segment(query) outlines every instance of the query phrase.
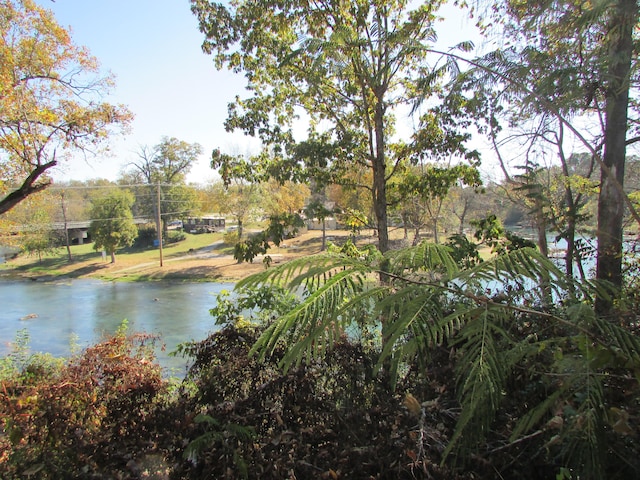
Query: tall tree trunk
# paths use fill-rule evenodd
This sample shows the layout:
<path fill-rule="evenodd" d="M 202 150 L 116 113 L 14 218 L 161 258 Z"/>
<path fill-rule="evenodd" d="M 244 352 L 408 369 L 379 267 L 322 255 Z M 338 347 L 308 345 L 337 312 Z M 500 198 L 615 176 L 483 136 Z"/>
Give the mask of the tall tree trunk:
<path fill-rule="evenodd" d="M 375 154 L 372 160 L 373 164 L 373 199 L 377 225 L 379 250 L 383 253 L 389 249 L 387 206 L 386 185 L 387 180 L 386 175 L 385 145 L 384 128 L 384 107 L 383 103 L 380 99 L 376 105 L 375 120 Z"/>
<path fill-rule="evenodd" d="M 541 193 L 538 193 L 535 198 L 536 198 L 535 215 L 535 219 L 537 234 L 537 241 L 540 252 L 546 257 L 548 257 L 547 227 L 547 219 L 544 212 L 541 197 L 540 198 Z"/>
<path fill-rule="evenodd" d="M 574 260 L 576 247 L 575 246 L 575 223 L 572 217 L 571 219 L 568 220 L 566 230 L 567 234 L 566 239 L 567 245 L 565 255 L 565 270 L 568 278 L 574 278 Z M 569 215 L 573 215 L 573 212 L 570 211 Z"/>
<path fill-rule="evenodd" d="M 237 224 L 238 240 L 241 240 L 243 235 L 243 218 L 241 217 L 237 217 Z"/>
<path fill-rule="evenodd" d="M 460 215 L 458 215 L 459 220 L 458 233 L 461 237 L 464 233 L 464 227 L 466 216 L 468 212 L 469 206 L 469 201 L 466 197 L 463 201 L 464 201 L 464 207 Z"/>
<path fill-rule="evenodd" d="M 575 244 L 577 209 L 578 202 L 575 201 L 573 192 L 568 182 L 565 185 L 565 190 L 564 194 L 566 206 L 566 239 L 567 245 L 565 255 L 565 270 L 568 278 L 574 278 L 574 256 L 576 249 Z M 564 177 L 568 179 L 570 177 L 570 173 L 564 153 L 560 147 L 560 157 L 562 169 Z M 561 123 L 561 132 L 563 132 L 563 126 Z"/>
<path fill-rule="evenodd" d="M 615 186 L 616 181 L 623 187 L 626 150 L 626 134 L 628 126 L 628 110 L 630 83 L 630 72 L 632 60 L 633 31 L 638 19 L 638 0 L 618 0 L 610 20 L 609 29 L 608 76 L 609 80 L 606 92 L 606 116 L 603 163 L 609 171 L 602 170 L 600 192 L 598 203 L 597 254 L 596 279 L 609 282 L 619 292 L 622 286 L 622 230 L 624 207 L 623 191 Z M 607 296 L 597 296 L 595 306 L 596 312 L 603 315 L 611 313 L 614 299 Z"/>
<path fill-rule="evenodd" d="M 433 234 L 434 242 L 435 244 L 439 244 L 438 225 L 437 217 L 433 219 Z"/>

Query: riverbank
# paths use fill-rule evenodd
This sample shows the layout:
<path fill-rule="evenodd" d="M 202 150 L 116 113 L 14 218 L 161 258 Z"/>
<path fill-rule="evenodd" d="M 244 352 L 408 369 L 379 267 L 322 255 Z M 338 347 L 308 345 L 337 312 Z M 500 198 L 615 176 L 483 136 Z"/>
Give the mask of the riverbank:
<path fill-rule="evenodd" d="M 101 254 L 92 250 L 91 245 L 71 246 L 72 262 L 68 260 L 66 249 L 62 248 L 50 255 L 44 256 L 41 261 L 35 256 L 21 255 L 0 265 L 0 277 L 17 278 L 25 278 L 35 281 L 50 281 L 62 279 L 89 278 L 111 281 L 201 281 L 234 282 L 261 271 L 265 268 L 261 258 L 257 258 L 253 263 L 238 264 L 233 257 L 231 249 L 223 244 L 221 234 L 203 234 L 199 235 L 187 235 L 186 241 L 166 246 L 163 250 L 163 263 L 161 267 L 158 249 L 141 251 L 125 250 L 116 254 L 116 264 L 103 260 Z M 286 240 L 280 247 L 273 247 L 269 252 L 273 264 L 279 264 L 298 257 L 312 255 L 321 251 L 322 231 L 307 231 L 295 238 Z M 336 230 L 327 232 L 327 238 L 337 240 L 348 237 L 349 231 Z M 363 243 L 375 242 L 375 238 L 368 233 L 361 237 Z"/>

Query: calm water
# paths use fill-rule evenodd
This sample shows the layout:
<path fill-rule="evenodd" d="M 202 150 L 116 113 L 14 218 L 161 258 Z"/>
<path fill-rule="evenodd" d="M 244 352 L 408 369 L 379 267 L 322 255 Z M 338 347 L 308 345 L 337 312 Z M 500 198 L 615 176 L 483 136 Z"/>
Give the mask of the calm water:
<path fill-rule="evenodd" d="M 184 369 L 185 361 L 181 358 L 174 358 L 167 356 L 178 344 L 186 341 L 204 339 L 208 334 L 217 329 L 208 311 L 215 305 L 217 293 L 224 289 L 232 290 L 234 284 L 210 283 L 130 283 L 81 280 L 45 283 L 29 281 L 0 281 L 0 356 L 8 353 L 19 329 L 28 329 L 31 351 L 47 352 L 57 356 L 69 355 L 71 341 L 76 336 L 79 347 L 85 347 L 98 341 L 105 335 L 113 334 L 124 319 L 128 319 L 130 331 L 159 334 L 166 347 L 166 352 L 157 351 L 159 362 L 171 372 L 180 375 Z"/>

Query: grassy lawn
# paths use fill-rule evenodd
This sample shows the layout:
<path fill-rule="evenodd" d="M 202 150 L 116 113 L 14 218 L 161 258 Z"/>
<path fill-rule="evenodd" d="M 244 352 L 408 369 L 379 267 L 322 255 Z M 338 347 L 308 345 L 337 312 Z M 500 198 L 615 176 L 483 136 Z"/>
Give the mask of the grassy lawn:
<path fill-rule="evenodd" d="M 233 247 L 222 243 L 223 233 L 211 234 L 185 234 L 185 240 L 163 246 L 163 267 L 160 266 L 159 248 L 128 248 L 116 251 L 116 264 L 110 263 L 110 257 L 103 261 L 101 253 L 94 250 L 93 243 L 71 247 L 72 261 L 69 262 L 66 248 L 60 248 L 51 254 L 44 256 L 41 261 L 34 255 L 22 255 L 0 265 L 0 275 L 7 277 L 25 277 L 30 279 L 47 281 L 59 278 L 79 278 L 92 277 L 104 280 L 133 281 L 155 281 L 159 280 L 182 281 L 236 281 L 264 268 L 260 258 L 253 263 L 238 264 L 233 258 Z M 309 231 L 293 239 L 288 239 L 279 247 L 272 246 L 269 255 L 278 263 L 295 257 L 312 255 L 321 252 L 321 231 Z M 359 246 L 377 242 L 377 238 L 370 231 L 362 233 L 358 241 Z M 331 240 L 341 242 L 348 236 L 349 232 L 342 230 L 328 232 L 327 236 Z M 394 230 L 390 236 L 396 240 L 402 238 L 402 230 Z M 491 257 L 490 249 L 482 248 L 480 253 L 483 259 Z M 208 248 L 214 244 L 214 248 Z"/>
<path fill-rule="evenodd" d="M 70 269 L 81 264 L 94 265 L 102 265 L 110 263 L 109 256 L 104 263 L 101 253 L 94 250 L 92 244 L 88 244 L 71 246 L 72 262 L 69 261 L 66 247 L 62 247 L 47 255 L 43 255 L 40 261 L 36 255 L 22 254 L 17 258 L 0 265 L 0 271 L 12 270 L 22 273 L 57 275 L 68 274 Z M 168 259 L 186 255 L 193 251 L 206 247 L 222 239 L 222 233 L 212 234 L 185 234 L 187 238 L 183 241 L 163 246 L 163 258 Z M 159 262 L 159 248 L 138 248 L 130 247 L 116 251 L 116 265 L 123 268 L 135 265 Z"/>

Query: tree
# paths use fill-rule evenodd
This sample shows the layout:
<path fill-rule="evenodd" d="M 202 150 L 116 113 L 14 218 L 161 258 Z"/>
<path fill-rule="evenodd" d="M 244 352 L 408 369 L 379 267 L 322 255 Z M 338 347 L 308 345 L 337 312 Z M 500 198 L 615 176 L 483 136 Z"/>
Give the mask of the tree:
<path fill-rule="evenodd" d="M 157 221 L 158 215 L 158 188 L 160 192 L 160 216 L 162 225 L 157 225 L 158 231 L 166 231 L 167 222 L 174 218 L 184 217 L 193 208 L 195 200 L 195 193 L 184 186 L 186 176 L 202 152 L 202 146 L 197 143 L 190 144 L 172 137 L 163 137 L 160 143 L 154 147 L 142 146 L 137 154 L 139 159 L 129 164 L 130 169 L 121 176 L 121 183 L 143 183 L 155 188 L 151 190 L 147 188 L 136 196 L 140 199 L 137 206 L 137 214 L 152 217 Z"/>
<path fill-rule="evenodd" d="M 325 187 L 326 196 L 327 200 L 333 203 L 337 213 L 349 210 L 365 212 L 369 220 L 367 224 L 368 228 L 376 228 L 371 220 L 374 216 L 371 192 L 364 188 L 358 187 L 358 185 L 364 185 L 372 179 L 370 173 L 355 168 L 353 172 L 348 172 L 345 176 L 346 182 L 342 184 L 330 184 Z M 393 199 L 390 199 L 390 203 L 393 203 Z"/>
<path fill-rule="evenodd" d="M 590 178 L 594 172 L 595 162 L 592 155 L 584 154 L 573 154 L 567 157 L 565 141 L 565 126 L 552 116 L 542 114 L 538 124 L 529 132 L 522 132 L 516 136 L 521 140 L 526 138 L 525 159 L 524 165 L 519 166 L 522 172 L 517 175 L 511 175 L 505 166 L 503 156 L 499 155 L 500 164 L 507 182 L 513 186 L 521 202 L 525 204 L 533 217 L 538 234 L 538 245 L 543 254 L 548 255 L 547 238 L 547 226 L 555 231 L 558 239 L 564 239 L 567 243 L 565 262 L 567 275 L 573 276 L 575 263 L 584 279 L 584 273 L 581 262 L 581 242 L 578 237 L 579 229 L 589 217 L 583 210 L 595 188 Z M 536 162 L 537 158 L 544 159 L 548 154 L 559 166 L 552 164 L 541 168 Z M 586 157 L 580 170 L 574 166 L 578 157 Z M 501 144 L 506 147 L 507 141 Z"/>
<path fill-rule="evenodd" d="M 637 26 L 640 8 L 637 0 L 611 0 L 586 4 L 561 0 L 542 2 L 533 1 L 505 2 L 502 8 L 496 8 L 501 23 L 506 21 L 505 31 L 515 41 L 512 49 L 494 53 L 477 63 L 485 71 L 489 70 L 503 85 L 508 84 L 510 93 L 521 99 L 528 108 L 555 116 L 584 146 L 601 168 L 601 181 L 598 205 L 597 253 L 597 280 L 609 282 L 619 292 L 622 285 L 622 222 L 625 204 L 633 210 L 637 222 L 640 218 L 623 191 L 626 150 L 627 146 L 640 141 L 638 130 L 637 103 L 630 96 L 637 86 L 639 72 L 637 66 L 638 41 Z M 589 132 L 575 117 L 589 114 L 595 117 L 594 124 L 603 126 L 593 139 L 589 139 Z M 615 296 L 599 295 L 595 307 L 601 314 L 610 313 Z"/>
<path fill-rule="evenodd" d="M 237 225 L 238 239 L 241 240 L 244 234 L 244 228 L 246 221 L 257 213 L 263 203 L 263 197 L 259 195 L 260 187 L 257 183 L 248 183 L 241 181 L 237 181 L 227 187 L 219 183 L 215 186 L 213 195 L 217 198 L 220 206 L 220 213 L 232 215 Z"/>
<path fill-rule="evenodd" d="M 56 182 L 54 193 L 54 197 L 64 196 L 67 219 L 71 221 L 88 221 L 91 219 L 90 214 L 91 202 L 96 196 L 101 196 L 107 191 L 116 187 L 116 183 L 106 179 L 89 179 L 83 181 L 73 180 L 66 182 Z M 64 216 L 61 208 L 56 208 L 54 220 L 57 222 L 64 222 Z M 54 198 L 51 201 L 60 206 L 60 198 Z"/>
<path fill-rule="evenodd" d="M 601 280 L 607 280 L 620 289 L 622 285 L 622 228 L 625 206 L 623 190 L 628 126 L 628 112 L 630 100 L 632 66 L 637 60 L 638 49 L 637 34 L 634 40 L 640 13 L 640 7 L 637 0 L 614 0 L 611 6 L 612 10 L 607 19 L 606 44 L 608 50 L 605 60 L 605 70 L 602 77 L 602 86 L 605 90 L 605 105 L 606 119 L 603 143 L 604 149 L 598 210 L 598 249 L 596 277 Z M 596 309 L 602 313 L 608 313 L 613 305 L 610 299 L 600 296 L 596 300 Z"/>
<path fill-rule="evenodd" d="M 329 207 L 326 201 L 323 201 L 322 196 L 311 201 L 306 207 L 304 211 L 307 218 L 312 219 L 318 219 L 322 225 L 322 234 L 321 251 L 326 250 L 326 219 L 340 212 L 339 209 Z"/>
<path fill-rule="evenodd" d="M 217 182 L 212 181 L 207 183 L 204 185 L 194 185 L 196 198 L 196 207 L 194 210 L 194 215 L 199 215 L 215 213 L 220 213 L 222 205 L 219 198 L 215 196 L 216 184 Z"/>
<path fill-rule="evenodd" d="M 114 189 L 104 196 L 92 200 L 91 216 L 92 220 L 90 225 L 89 232 L 94 241 L 94 250 L 104 249 L 111 257 L 111 263 L 115 263 L 115 253 L 117 249 L 132 245 L 136 238 L 138 233 L 131 210 L 134 200 L 133 195 L 129 192 L 118 189 Z"/>
<path fill-rule="evenodd" d="M 461 187 L 455 187 L 450 191 L 451 211 L 458 220 L 458 226 L 457 231 L 458 235 L 463 235 L 465 227 L 469 225 L 469 220 L 474 220 L 476 215 L 483 209 L 483 203 L 486 199 L 486 190 L 483 188 Z"/>
<path fill-rule="evenodd" d="M 52 221 L 57 206 L 54 194 L 49 191 L 44 191 L 30 196 L 2 217 L 14 226 L 12 232 L 20 232 L 13 240 L 9 240 L 9 244 L 16 242 L 22 250 L 30 254 L 37 255 L 41 262 L 43 254 L 54 252 L 58 240 L 53 229 Z M 6 243 L 8 239 L 4 239 L 1 243 Z"/>
<path fill-rule="evenodd" d="M 434 40 L 433 24 L 439 1 L 417 5 L 405 1 L 319 2 L 292 1 L 284 5 L 279 2 L 251 1 L 226 6 L 205 0 L 191 0 L 192 11 L 198 16 L 201 31 L 205 34 L 204 51 L 215 55 L 216 65 L 245 73 L 252 97 L 244 100 L 238 99 L 230 105 L 226 126 L 227 130 L 240 129 L 251 135 L 259 135 L 264 143 L 271 148 L 270 155 L 255 158 L 256 169 L 279 180 L 321 180 L 325 183 L 339 183 L 352 168 L 361 166 L 371 170 L 371 182 L 367 187 L 371 193 L 380 251 L 388 250 L 387 183 L 400 159 L 390 141 L 394 128 L 394 110 L 410 101 L 411 87 L 425 59 L 426 45 Z M 295 147 L 294 128 L 302 111 L 309 117 L 309 137 Z"/>
<path fill-rule="evenodd" d="M 201 145 L 197 143 L 190 144 L 172 137 L 163 137 L 160 143 L 152 147 L 142 146 L 138 154 L 138 160 L 130 163 L 131 170 L 139 175 L 144 182 L 151 185 L 160 184 L 177 184 L 184 183 L 186 176 L 202 151 Z"/>
<path fill-rule="evenodd" d="M 111 77 L 98 77 L 97 61 L 84 49 L 73 44 L 68 32 L 57 24 L 51 12 L 37 5 L 31 0 L 6 0 L 0 6 L 0 26 L 2 37 L 0 48 L 0 170 L 2 181 L 0 185 L 0 214 L 7 211 L 29 196 L 45 189 L 52 183 L 47 174 L 62 159 L 66 159 L 71 153 L 79 151 L 86 155 L 97 153 L 114 130 L 126 127 L 133 117 L 124 106 L 115 106 L 99 101 L 113 84 Z"/>
<path fill-rule="evenodd" d="M 47 212 L 43 210 L 35 210 L 31 216 L 31 225 L 29 230 L 24 237 L 22 241 L 22 249 L 29 254 L 37 255 L 39 262 L 41 262 L 43 254 L 49 253 L 55 250 L 55 243 L 49 217 Z"/>
<path fill-rule="evenodd" d="M 64 242 L 66 247 L 68 259 L 70 263 L 72 260 L 72 255 L 70 245 L 70 241 L 68 227 L 68 222 L 67 205 L 65 201 L 65 191 L 61 189 L 60 194 L 60 204 L 63 221 L 64 237 Z"/>
<path fill-rule="evenodd" d="M 288 181 L 283 184 L 281 184 L 272 179 L 261 187 L 266 198 L 265 212 L 270 215 L 292 214 L 302 211 L 310 195 L 310 190 L 308 186 L 303 184 L 301 185 Z"/>
<path fill-rule="evenodd" d="M 514 183 L 522 182 L 516 189 L 524 202 L 528 205 L 538 227 L 539 247 L 544 240 L 544 248 L 539 248 L 546 256 L 548 252 L 546 242 L 547 226 L 556 233 L 556 240 L 562 239 L 566 241 L 565 262 L 565 269 L 568 276 L 574 276 L 574 266 L 578 267 L 581 278 L 585 279 L 585 272 L 581 261 L 589 246 L 579 236 L 580 232 L 584 233 L 589 226 L 586 222 L 592 217 L 587 210 L 590 200 L 596 196 L 597 183 L 589 179 L 593 170 L 593 161 L 583 176 L 571 165 L 576 155 L 566 158 L 562 149 L 559 148 L 560 166 L 552 166 L 545 168 L 539 168 L 533 165 L 527 167 L 522 174 L 514 177 Z M 596 230 L 592 227 L 590 233 Z"/>
<path fill-rule="evenodd" d="M 427 223 L 431 224 L 434 239 L 435 243 L 439 243 L 438 232 L 443 203 L 451 188 L 459 184 L 476 187 L 481 184 L 479 171 L 473 166 L 462 164 L 452 166 L 424 165 L 420 167 L 408 168 L 397 187 L 400 194 L 400 205 L 410 205 L 404 212 L 407 219 L 415 230 L 414 245 L 418 243 L 420 229 Z"/>
<path fill-rule="evenodd" d="M 245 220 L 249 216 L 255 213 L 262 205 L 259 197 L 261 180 L 267 178 L 253 170 L 243 155 L 230 155 L 215 149 L 212 153 L 211 165 L 213 169 L 219 168 L 224 183 L 217 189 L 221 213 L 228 213 L 233 215 L 237 223 L 238 231 L 238 240 L 242 239 Z"/>

